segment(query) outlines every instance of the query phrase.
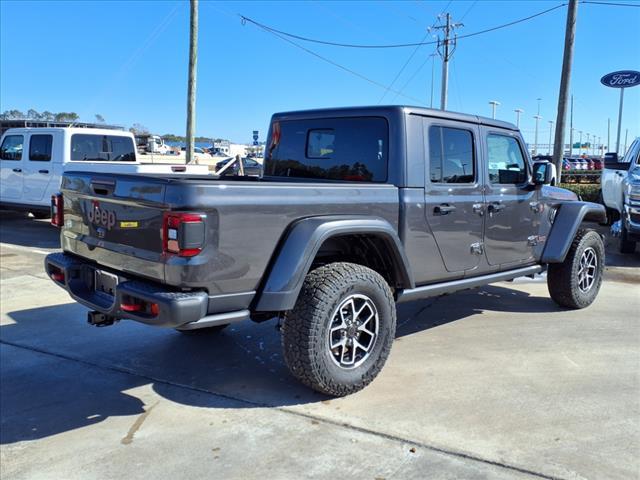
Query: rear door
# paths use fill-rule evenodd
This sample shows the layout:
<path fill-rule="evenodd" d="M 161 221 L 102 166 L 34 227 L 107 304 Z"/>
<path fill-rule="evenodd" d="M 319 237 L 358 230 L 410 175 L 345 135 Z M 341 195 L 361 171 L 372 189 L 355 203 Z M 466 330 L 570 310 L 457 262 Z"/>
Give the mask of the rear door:
<path fill-rule="evenodd" d="M 49 183 L 51 182 L 54 174 L 52 162 L 54 143 L 54 137 L 53 133 L 31 133 L 25 143 L 23 176 L 24 174 L 24 200 L 30 203 L 41 203 L 45 201 L 49 204 L 49 199 L 45 199 L 45 194 L 48 190 Z"/>
<path fill-rule="evenodd" d="M 525 263 L 533 260 L 533 246 L 539 227 L 539 218 L 537 198 L 538 191 L 529 187 L 530 167 L 524 145 L 519 133 L 506 130 L 493 130 L 487 127 L 481 127 L 483 134 L 484 154 L 488 171 L 485 189 L 486 195 L 486 213 L 484 241 L 487 260 L 490 265 L 504 265 Z"/>
<path fill-rule="evenodd" d="M 20 134 L 9 134 L 4 137 L 0 146 L 0 199 L 9 202 L 21 202 L 23 191 L 23 181 L 24 135 Z"/>
<path fill-rule="evenodd" d="M 483 214 L 483 184 L 479 167 L 478 126 L 453 121 L 425 119 L 423 124 L 427 156 L 426 162 L 427 176 L 425 186 L 425 211 L 426 219 L 432 231 L 441 254 L 446 269 L 450 272 L 463 272 L 476 268 L 481 258 L 481 249 L 484 219 Z"/>

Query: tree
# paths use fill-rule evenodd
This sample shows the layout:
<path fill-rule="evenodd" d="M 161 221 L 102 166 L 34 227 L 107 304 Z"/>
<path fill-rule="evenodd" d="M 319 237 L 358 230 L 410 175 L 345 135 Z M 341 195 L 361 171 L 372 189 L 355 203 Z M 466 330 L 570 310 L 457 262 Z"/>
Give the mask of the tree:
<path fill-rule="evenodd" d="M 37 111 L 34 109 L 29 109 L 27 113 L 26 118 L 31 119 L 37 120 L 41 119 L 41 114 Z"/>
<path fill-rule="evenodd" d="M 54 120 L 60 122 L 74 122 L 78 120 L 79 116 L 74 112 L 61 112 L 54 115 Z"/>
<path fill-rule="evenodd" d="M 54 120 L 55 116 L 52 112 L 48 111 L 45 111 L 40 114 L 40 118 L 41 120 L 50 121 Z"/>
<path fill-rule="evenodd" d="M 134 123 L 129 130 L 130 132 L 138 135 L 141 134 L 149 134 L 149 131 L 147 127 L 143 125 L 138 123 Z"/>
<path fill-rule="evenodd" d="M 105 120 L 103 116 L 99 114 L 95 114 L 95 118 L 98 123 L 105 123 Z"/>
<path fill-rule="evenodd" d="M 15 110 L 8 110 L 3 112 L 1 116 L 2 120 L 7 120 L 24 119 L 25 117 L 24 113 L 18 110 L 14 109 Z"/>

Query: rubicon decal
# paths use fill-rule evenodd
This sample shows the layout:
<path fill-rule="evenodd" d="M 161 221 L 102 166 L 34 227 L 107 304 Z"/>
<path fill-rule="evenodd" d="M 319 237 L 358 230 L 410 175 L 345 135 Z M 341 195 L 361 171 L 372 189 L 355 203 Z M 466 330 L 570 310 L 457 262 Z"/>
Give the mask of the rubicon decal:
<path fill-rule="evenodd" d="M 88 211 L 87 216 L 89 222 L 95 224 L 99 226 L 106 227 L 107 230 L 111 230 L 111 228 L 115 225 L 116 221 L 116 217 L 115 212 L 101 208 L 97 203 L 93 203 Z"/>

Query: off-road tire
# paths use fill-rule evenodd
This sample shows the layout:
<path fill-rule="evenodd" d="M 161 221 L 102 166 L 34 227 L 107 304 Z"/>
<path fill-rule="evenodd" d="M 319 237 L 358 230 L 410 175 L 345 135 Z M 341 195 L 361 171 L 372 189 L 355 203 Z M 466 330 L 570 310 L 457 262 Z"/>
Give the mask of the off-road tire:
<path fill-rule="evenodd" d="M 584 229 L 577 232 L 564 262 L 549 265 L 547 277 L 547 285 L 551 298 L 560 306 L 573 309 L 581 309 L 590 305 L 595 299 L 601 286 L 605 263 L 605 255 L 604 244 L 601 237 L 596 231 Z M 591 287 L 585 293 L 579 288 L 578 273 L 580 269 L 580 259 L 587 248 L 592 248 L 595 252 L 597 260 L 597 267 L 594 281 Z"/>
<path fill-rule="evenodd" d="M 201 336 L 214 335 L 219 333 L 230 325 L 226 324 L 224 325 L 219 325 L 210 327 L 195 329 L 184 330 L 178 329 L 174 329 L 182 334 L 189 336 Z"/>
<path fill-rule="evenodd" d="M 624 219 L 620 219 L 620 235 L 619 239 L 618 248 L 619 252 L 625 254 L 634 253 L 636 248 L 636 241 L 629 238 L 629 234 L 625 224 Z"/>
<path fill-rule="evenodd" d="M 286 313 L 282 328 L 282 341 L 285 361 L 292 374 L 305 385 L 321 393 L 333 396 L 343 396 L 359 391 L 370 383 L 380 372 L 390 352 L 396 329 L 396 309 L 391 289 L 383 277 L 373 270 L 357 264 L 337 262 L 325 265 L 313 270 L 307 275 L 293 310 Z M 343 368 L 335 363 L 327 344 L 333 314 L 345 299 L 354 294 L 367 296 L 374 304 L 378 314 L 378 334 L 370 352 L 362 364 L 350 369 Z"/>

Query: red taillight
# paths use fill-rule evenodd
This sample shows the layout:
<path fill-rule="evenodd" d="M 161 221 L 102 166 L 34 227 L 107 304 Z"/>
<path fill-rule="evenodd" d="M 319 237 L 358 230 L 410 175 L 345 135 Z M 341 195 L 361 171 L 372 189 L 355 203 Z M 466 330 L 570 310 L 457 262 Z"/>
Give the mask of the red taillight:
<path fill-rule="evenodd" d="M 129 312 L 135 312 L 142 311 L 143 309 L 143 305 L 139 304 L 131 303 L 122 303 L 120 308 L 124 311 Z"/>
<path fill-rule="evenodd" d="M 176 212 L 165 212 L 163 222 L 163 248 L 165 253 L 169 253 L 176 254 L 183 257 L 192 257 L 199 254 L 202 250 L 204 242 L 205 231 L 204 226 L 204 216 L 200 214 Z"/>
<path fill-rule="evenodd" d="M 51 225 L 58 227 L 62 227 L 64 222 L 64 218 L 63 197 L 61 193 L 58 193 L 51 196 Z"/>

